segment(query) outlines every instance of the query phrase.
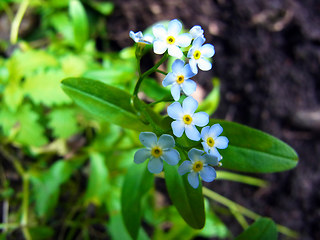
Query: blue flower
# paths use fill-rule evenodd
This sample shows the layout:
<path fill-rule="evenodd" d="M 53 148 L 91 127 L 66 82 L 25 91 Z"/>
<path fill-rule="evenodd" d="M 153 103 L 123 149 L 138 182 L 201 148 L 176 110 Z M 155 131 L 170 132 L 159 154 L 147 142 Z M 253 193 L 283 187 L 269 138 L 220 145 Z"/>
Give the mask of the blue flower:
<path fill-rule="evenodd" d="M 168 106 L 167 110 L 168 114 L 171 118 L 176 119 L 171 124 L 174 136 L 181 137 L 184 131 L 185 131 L 187 137 L 192 140 L 196 141 L 200 141 L 200 134 L 196 127 L 197 126 L 202 127 L 208 124 L 209 120 L 208 114 L 204 112 L 200 112 L 194 113 L 198 106 L 198 103 L 193 97 L 189 96 L 183 101 L 182 106 L 179 102 L 175 102 Z"/>
<path fill-rule="evenodd" d="M 221 160 L 222 158 L 220 154 L 217 149 L 224 149 L 228 147 L 228 145 L 229 141 L 227 137 L 223 136 L 219 136 L 223 131 L 223 129 L 220 124 L 215 124 L 211 126 L 212 127 L 207 126 L 202 129 L 201 133 L 201 137 L 203 141 L 202 144 L 205 151 L 206 152 L 211 155 L 215 155 L 216 156 Z"/>
<path fill-rule="evenodd" d="M 197 188 L 199 185 L 199 174 L 204 182 L 209 182 L 213 181 L 216 177 L 216 172 L 214 168 L 208 165 L 209 164 L 215 166 L 219 165 L 218 164 L 218 159 L 217 157 L 212 155 L 204 154 L 204 151 L 203 151 L 193 148 L 188 153 L 189 160 L 184 161 L 179 167 L 177 172 L 181 175 L 183 175 L 189 172 L 188 177 L 188 181 L 193 188 Z"/>
<path fill-rule="evenodd" d="M 152 28 L 155 39 L 153 46 L 154 52 L 157 54 L 163 54 L 168 48 L 168 53 L 169 55 L 177 58 L 181 58 L 183 55 L 183 53 L 180 47 L 187 47 L 190 45 L 192 38 L 190 34 L 186 33 L 179 35 L 182 29 L 182 24 L 177 19 L 173 19 L 175 20 L 170 21 L 168 26 L 168 30 L 164 29 L 166 28 L 161 24 L 157 24 Z"/>
<path fill-rule="evenodd" d="M 138 164 L 150 159 L 148 163 L 148 170 L 152 173 L 160 173 L 163 169 L 163 160 L 167 162 L 168 164 L 172 165 L 176 165 L 180 159 L 180 155 L 178 151 L 174 149 L 175 143 L 174 139 L 171 135 L 165 134 L 161 135 L 158 141 L 156 134 L 149 132 L 141 132 L 139 136 L 140 142 L 147 148 L 140 149 L 135 153 L 134 158 L 134 162 Z"/>
<path fill-rule="evenodd" d="M 147 35 L 143 36 L 142 32 L 140 31 L 136 33 L 135 34 L 132 30 L 131 32 L 130 30 L 129 35 L 136 43 L 139 43 L 152 44 L 153 40 L 153 37 L 151 35 Z"/>
<path fill-rule="evenodd" d="M 191 68 L 193 72 L 197 74 L 198 70 L 197 65 L 201 70 L 206 71 L 210 70 L 212 68 L 212 64 L 206 59 L 213 56 L 215 52 L 213 45 L 209 44 L 202 45 L 205 41 L 205 37 L 199 36 L 194 41 L 192 45 L 192 46 L 188 52 L 187 57 L 190 58 L 189 63 Z"/>
<path fill-rule="evenodd" d="M 202 26 L 196 25 L 190 29 L 189 33 L 191 34 L 193 40 L 194 39 L 195 39 L 200 36 L 203 37 L 204 37 L 203 33 L 204 33 L 203 29 L 200 27 Z"/>
<path fill-rule="evenodd" d="M 165 88 L 167 86 L 172 84 L 171 93 L 175 101 L 179 101 L 181 89 L 188 96 L 192 94 L 196 89 L 196 83 L 192 80 L 188 79 L 195 75 L 191 70 L 191 69 L 189 65 L 190 64 L 184 65 L 184 61 L 180 60 L 181 59 L 176 59 L 172 65 L 172 72 L 168 73 L 166 77 L 164 79 L 162 83 Z"/>

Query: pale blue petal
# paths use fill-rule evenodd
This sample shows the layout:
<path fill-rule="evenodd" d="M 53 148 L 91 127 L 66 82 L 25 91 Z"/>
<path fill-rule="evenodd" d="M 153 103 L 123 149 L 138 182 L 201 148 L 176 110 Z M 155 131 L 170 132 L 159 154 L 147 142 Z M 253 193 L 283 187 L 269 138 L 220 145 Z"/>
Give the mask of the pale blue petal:
<path fill-rule="evenodd" d="M 156 38 L 162 39 L 165 40 L 167 35 L 167 32 L 165 28 L 162 24 L 158 24 L 156 25 L 152 28 L 153 34 Z"/>
<path fill-rule="evenodd" d="M 129 35 L 135 42 L 139 42 L 143 37 L 143 35 L 141 31 L 140 31 L 136 33 L 135 33 L 132 31 L 130 31 Z"/>
<path fill-rule="evenodd" d="M 199 69 L 204 70 L 202 71 L 207 71 L 211 69 L 212 68 L 212 64 L 207 60 L 203 58 L 200 58 L 198 61 L 198 65 Z"/>
<path fill-rule="evenodd" d="M 196 49 L 193 47 L 191 47 L 188 52 L 187 55 L 188 58 L 192 58 L 193 56 L 193 54 Z"/>
<path fill-rule="evenodd" d="M 171 36 L 175 36 L 179 34 L 182 28 L 182 24 L 177 19 L 173 19 L 175 20 L 170 21 L 168 27 L 168 35 Z"/>
<path fill-rule="evenodd" d="M 168 54 L 173 57 L 180 58 L 182 58 L 183 54 L 181 49 L 178 46 L 174 45 L 169 45 L 168 48 Z"/>
<path fill-rule="evenodd" d="M 201 56 L 208 58 L 212 57 L 215 53 L 214 46 L 210 44 L 206 44 L 202 46 L 199 51 L 201 52 Z"/>
<path fill-rule="evenodd" d="M 216 148 L 223 149 L 227 148 L 228 146 L 229 141 L 227 137 L 223 136 L 219 136 L 218 138 L 214 139 L 214 145 Z"/>
<path fill-rule="evenodd" d="M 181 175 L 183 175 L 191 171 L 192 167 L 192 165 L 191 161 L 185 160 L 187 161 L 185 161 L 180 165 L 178 169 L 178 173 Z"/>
<path fill-rule="evenodd" d="M 184 65 L 185 64 L 183 60 L 177 59 L 173 62 L 172 67 L 172 71 L 177 74 L 179 74 L 183 71 Z"/>
<path fill-rule="evenodd" d="M 157 141 L 157 136 L 152 132 L 141 132 L 139 136 L 139 139 L 142 144 L 146 147 L 151 148 L 155 145 L 156 145 Z"/>
<path fill-rule="evenodd" d="M 216 177 L 216 173 L 215 169 L 209 166 L 206 166 L 200 171 L 200 175 L 203 181 L 208 182 L 212 182 Z"/>
<path fill-rule="evenodd" d="M 217 148 L 213 147 L 210 147 L 209 149 L 209 153 L 207 154 L 213 155 L 217 157 L 219 161 L 222 159 L 221 155 L 218 151 Z"/>
<path fill-rule="evenodd" d="M 181 89 L 179 84 L 174 84 L 171 88 L 171 94 L 175 101 L 178 101 L 180 99 L 180 95 Z"/>
<path fill-rule="evenodd" d="M 198 106 L 198 102 L 192 97 L 190 96 L 188 97 L 183 101 L 182 106 L 184 114 L 193 114 L 197 108 Z"/>
<path fill-rule="evenodd" d="M 194 74 L 197 74 L 198 72 L 197 63 L 195 59 L 193 58 L 192 57 L 189 61 L 189 63 L 191 70 Z"/>
<path fill-rule="evenodd" d="M 185 79 L 189 79 L 194 76 L 195 76 L 195 74 L 191 69 L 190 64 L 186 64 L 184 67 L 182 72 L 185 78 Z"/>
<path fill-rule="evenodd" d="M 175 143 L 174 139 L 171 135 L 167 134 L 162 134 L 164 135 L 161 135 L 158 141 L 158 144 L 162 149 L 173 148 L 175 147 Z"/>
<path fill-rule="evenodd" d="M 192 187 L 196 189 L 199 185 L 199 180 L 198 173 L 194 172 L 192 172 L 188 174 L 188 181 Z"/>
<path fill-rule="evenodd" d="M 157 174 L 161 172 L 163 168 L 163 161 L 159 158 L 157 158 L 151 157 L 148 163 L 148 170 L 152 173 L 153 173 Z"/>
<path fill-rule="evenodd" d="M 207 113 L 203 112 L 197 112 L 199 113 L 195 113 L 192 118 L 193 118 L 193 124 L 195 124 L 197 126 L 202 127 L 208 124 L 209 122 L 209 115 Z"/>
<path fill-rule="evenodd" d="M 201 36 L 197 37 L 194 41 L 192 45 L 195 49 L 199 49 L 203 44 L 205 42 L 205 38 Z"/>
<path fill-rule="evenodd" d="M 203 157 L 205 159 L 205 163 L 208 164 L 215 166 L 217 166 L 219 162 L 220 158 L 216 157 L 218 156 L 208 154 L 204 154 Z"/>
<path fill-rule="evenodd" d="M 148 34 L 146 34 L 143 38 L 144 41 L 150 44 L 152 44 L 154 39 L 154 37 L 152 35 Z"/>
<path fill-rule="evenodd" d="M 189 159 L 193 162 L 198 161 L 198 160 L 203 158 L 201 156 L 204 152 L 204 151 L 194 148 L 192 148 L 188 153 L 188 155 Z"/>
<path fill-rule="evenodd" d="M 153 45 L 153 49 L 156 54 L 163 54 L 167 49 L 167 45 L 164 41 L 160 40 L 155 40 L 157 41 L 154 41 Z"/>
<path fill-rule="evenodd" d="M 207 126 L 203 128 L 202 127 L 201 133 L 201 137 L 203 141 L 206 141 L 207 138 L 209 133 L 210 128 L 211 127 Z"/>
<path fill-rule="evenodd" d="M 175 76 L 175 74 L 171 72 L 169 73 L 168 73 L 162 82 L 162 84 L 165 88 L 166 87 L 172 84 L 176 81 Z"/>
<path fill-rule="evenodd" d="M 174 165 L 178 164 L 178 163 L 180 160 L 180 156 L 179 152 L 175 149 L 171 149 L 173 148 L 166 150 L 164 151 L 162 156 L 164 161 L 165 161 L 170 165 Z"/>
<path fill-rule="evenodd" d="M 187 47 L 191 44 L 192 38 L 190 34 L 189 33 L 186 33 L 179 35 L 176 40 L 176 44 L 181 47 Z"/>
<path fill-rule="evenodd" d="M 179 102 L 176 102 L 172 103 L 172 104 L 168 106 L 167 111 L 168 114 L 171 118 L 176 119 L 180 119 L 178 120 L 182 119 L 183 115 L 183 110 L 180 103 Z"/>
<path fill-rule="evenodd" d="M 196 83 L 192 80 L 188 80 L 190 79 L 186 80 L 181 84 L 181 87 L 184 93 L 188 96 L 195 92 L 197 84 L 196 86 Z"/>
<path fill-rule="evenodd" d="M 207 143 L 205 142 L 201 142 L 201 143 L 203 147 L 205 152 L 208 153 L 209 153 L 210 149 Z"/>
<path fill-rule="evenodd" d="M 199 141 L 200 139 L 200 134 L 196 127 L 193 125 L 185 125 L 185 132 L 187 137 L 191 140 L 195 141 Z"/>
<path fill-rule="evenodd" d="M 174 121 L 171 123 L 172 131 L 173 129 L 173 134 L 177 137 L 181 137 L 183 133 L 185 128 L 185 124 L 181 121 Z"/>
<path fill-rule="evenodd" d="M 195 26 L 191 28 L 189 32 L 194 40 L 196 38 L 199 36 L 203 36 L 204 31 L 202 30 L 201 26 L 197 25 L 195 25 Z"/>
<path fill-rule="evenodd" d="M 212 125 L 209 131 L 209 135 L 214 139 L 216 139 L 223 131 L 223 129 L 220 124 L 215 124 L 213 125 Z"/>
<path fill-rule="evenodd" d="M 138 164 L 143 162 L 149 158 L 151 157 L 151 153 L 149 149 L 144 148 L 142 149 L 137 150 L 137 151 L 134 156 L 134 162 Z"/>

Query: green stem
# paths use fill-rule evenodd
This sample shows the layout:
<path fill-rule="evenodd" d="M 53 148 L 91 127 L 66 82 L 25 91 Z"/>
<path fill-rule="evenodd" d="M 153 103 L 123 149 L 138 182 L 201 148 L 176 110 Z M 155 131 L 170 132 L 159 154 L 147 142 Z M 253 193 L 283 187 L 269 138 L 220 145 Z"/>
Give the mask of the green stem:
<path fill-rule="evenodd" d="M 154 66 L 145 72 L 141 75 L 139 75 L 139 78 L 136 84 L 133 95 L 136 96 L 137 96 L 137 95 L 139 91 L 140 86 L 144 78 L 148 76 L 157 70 L 157 69 L 168 57 L 168 53 L 166 52 L 162 58 L 154 65 L 156 66 Z"/>
<path fill-rule="evenodd" d="M 234 216 L 238 222 L 244 230 L 248 228 L 249 225 L 243 215 L 240 213 L 235 209 L 230 209 L 231 212 Z"/>
<path fill-rule="evenodd" d="M 228 180 L 243 183 L 260 187 L 264 187 L 268 186 L 268 183 L 266 181 L 256 178 L 239 174 L 234 173 L 225 171 L 217 171 L 217 180 Z"/>
<path fill-rule="evenodd" d="M 23 179 L 23 195 L 22 210 L 22 214 L 21 223 L 22 229 L 24 236 L 27 240 L 31 239 L 31 234 L 30 236 L 29 230 L 27 226 L 28 222 L 28 215 L 29 197 L 29 176 L 28 174 L 24 174 Z"/>
<path fill-rule="evenodd" d="M 156 72 L 158 72 L 164 75 L 167 75 L 168 73 L 164 71 L 157 69 Z"/>
<path fill-rule="evenodd" d="M 203 186 L 202 191 L 203 189 L 203 194 L 209 198 L 223 205 L 228 207 L 229 209 L 238 211 L 240 213 L 245 216 L 255 220 L 261 217 L 261 215 L 257 214 L 250 210 L 232 201 L 209 189 Z M 298 238 L 298 233 L 284 226 L 277 224 L 277 230 L 281 233 L 290 237 L 294 238 Z"/>
<path fill-rule="evenodd" d="M 0 1 L 0 7 L 1 5 L 3 9 L 7 15 L 7 16 L 10 21 L 11 23 L 13 19 L 13 13 L 12 11 L 6 2 L 2 1 Z"/>
<path fill-rule="evenodd" d="M 19 7 L 18 11 L 12 22 L 11 28 L 10 41 L 12 44 L 16 44 L 18 36 L 19 28 L 23 17 L 27 9 L 30 0 L 23 0 Z"/>

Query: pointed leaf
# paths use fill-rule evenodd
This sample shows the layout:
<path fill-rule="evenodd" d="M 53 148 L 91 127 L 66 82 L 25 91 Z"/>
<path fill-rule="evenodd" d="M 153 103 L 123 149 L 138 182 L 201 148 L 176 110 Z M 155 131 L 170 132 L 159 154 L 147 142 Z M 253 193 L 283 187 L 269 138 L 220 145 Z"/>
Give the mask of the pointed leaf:
<path fill-rule="evenodd" d="M 278 240 L 276 224 L 270 219 L 266 218 L 259 218 L 259 219 L 255 221 L 252 225 L 238 236 L 234 239 L 237 240 L 249 240 L 247 239 L 254 240 Z"/>

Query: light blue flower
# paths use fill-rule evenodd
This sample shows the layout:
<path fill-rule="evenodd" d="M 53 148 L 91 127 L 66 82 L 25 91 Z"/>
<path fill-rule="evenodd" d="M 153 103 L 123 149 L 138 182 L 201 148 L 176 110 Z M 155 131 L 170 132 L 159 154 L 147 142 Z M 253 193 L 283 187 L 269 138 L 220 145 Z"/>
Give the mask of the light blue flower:
<path fill-rule="evenodd" d="M 223 129 L 220 124 L 215 124 L 211 126 L 212 127 L 207 126 L 202 129 L 201 133 L 201 137 L 203 141 L 202 144 L 205 151 L 206 152 L 211 155 L 215 155 L 216 156 L 221 160 L 222 158 L 220 154 L 217 149 L 224 149 L 228 147 L 228 145 L 229 141 L 227 137 L 223 136 L 219 136 L 223 131 Z"/>
<path fill-rule="evenodd" d="M 143 36 L 142 32 L 140 31 L 136 33 L 135 34 L 132 30 L 131 32 L 130 30 L 129 35 L 136 43 L 139 43 L 152 44 L 153 40 L 153 37 L 152 36 L 147 34 L 148 35 Z"/>
<path fill-rule="evenodd" d="M 184 65 L 184 61 L 180 60 L 181 59 L 176 59 L 172 65 L 172 72 L 168 73 L 166 77 L 164 79 L 162 83 L 165 88 L 167 86 L 172 84 L 171 93 L 175 101 L 179 101 L 180 95 L 181 90 L 188 96 L 192 94 L 196 89 L 196 84 L 193 80 L 189 79 L 195 75 L 191 70 L 191 69 L 189 65 L 190 64 Z"/>
<path fill-rule="evenodd" d="M 200 27 L 202 26 L 196 25 L 190 29 L 189 33 L 191 34 L 193 40 L 194 39 L 195 39 L 200 36 L 203 37 L 204 37 L 203 33 L 204 33 L 203 29 Z"/>
<path fill-rule="evenodd" d="M 193 188 L 197 188 L 199 185 L 199 174 L 204 182 L 212 182 L 216 177 L 216 172 L 214 168 L 208 165 L 218 166 L 218 158 L 215 156 L 203 153 L 205 152 L 194 148 L 187 153 L 190 160 L 185 161 L 179 166 L 178 171 L 179 175 L 183 175 L 189 172 L 188 177 L 188 181 Z"/>
<path fill-rule="evenodd" d="M 206 59 L 213 56 L 215 52 L 213 45 L 209 44 L 202 45 L 205 41 L 205 38 L 201 36 L 196 38 L 193 42 L 192 46 L 188 52 L 187 57 L 190 58 L 189 63 L 191 68 L 194 73 L 198 73 L 197 65 L 201 70 L 206 71 L 210 70 L 212 68 L 212 64 Z"/>
<path fill-rule="evenodd" d="M 175 102 L 168 106 L 167 111 L 169 116 L 175 120 L 171 124 L 174 136 L 181 137 L 184 131 L 185 131 L 187 137 L 192 140 L 196 141 L 200 141 L 200 134 L 196 127 L 197 126 L 202 127 L 208 124 L 209 120 L 208 114 L 204 112 L 199 112 L 195 113 L 198 106 L 198 103 L 193 97 L 189 96 L 183 101 L 182 106 L 179 102 Z"/>
<path fill-rule="evenodd" d="M 134 162 L 138 164 L 150 159 L 148 163 L 148 170 L 152 173 L 160 173 L 163 169 L 163 160 L 167 162 L 170 165 L 175 165 L 179 162 L 180 158 L 180 154 L 177 150 L 173 149 L 175 147 L 175 143 L 174 139 L 171 135 L 165 134 L 161 135 L 158 141 L 156 134 L 150 132 L 141 132 L 139 136 L 140 142 L 147 148 L 140 149 L 135 153 L 134 158 Z"/>
<path fill-rule="evenodd" d="M 169 55 L 177 58 L 181 58 L 183 55 L 183 53 L 180 47 L 187 47 L 190 45 L 192 38 L 190 34 L 186 33 L 179 35 L 182 29 L 182 24 L 177 19 L 173 19 L 175 20 L 170 21 L 168 26 L 168 30 L 161 24 L 157 24 L 152 28 L 155 39 L 153 46 L 154 52 L 157 54 L 163 54 L 168 48 L 168 53 Z"/>

